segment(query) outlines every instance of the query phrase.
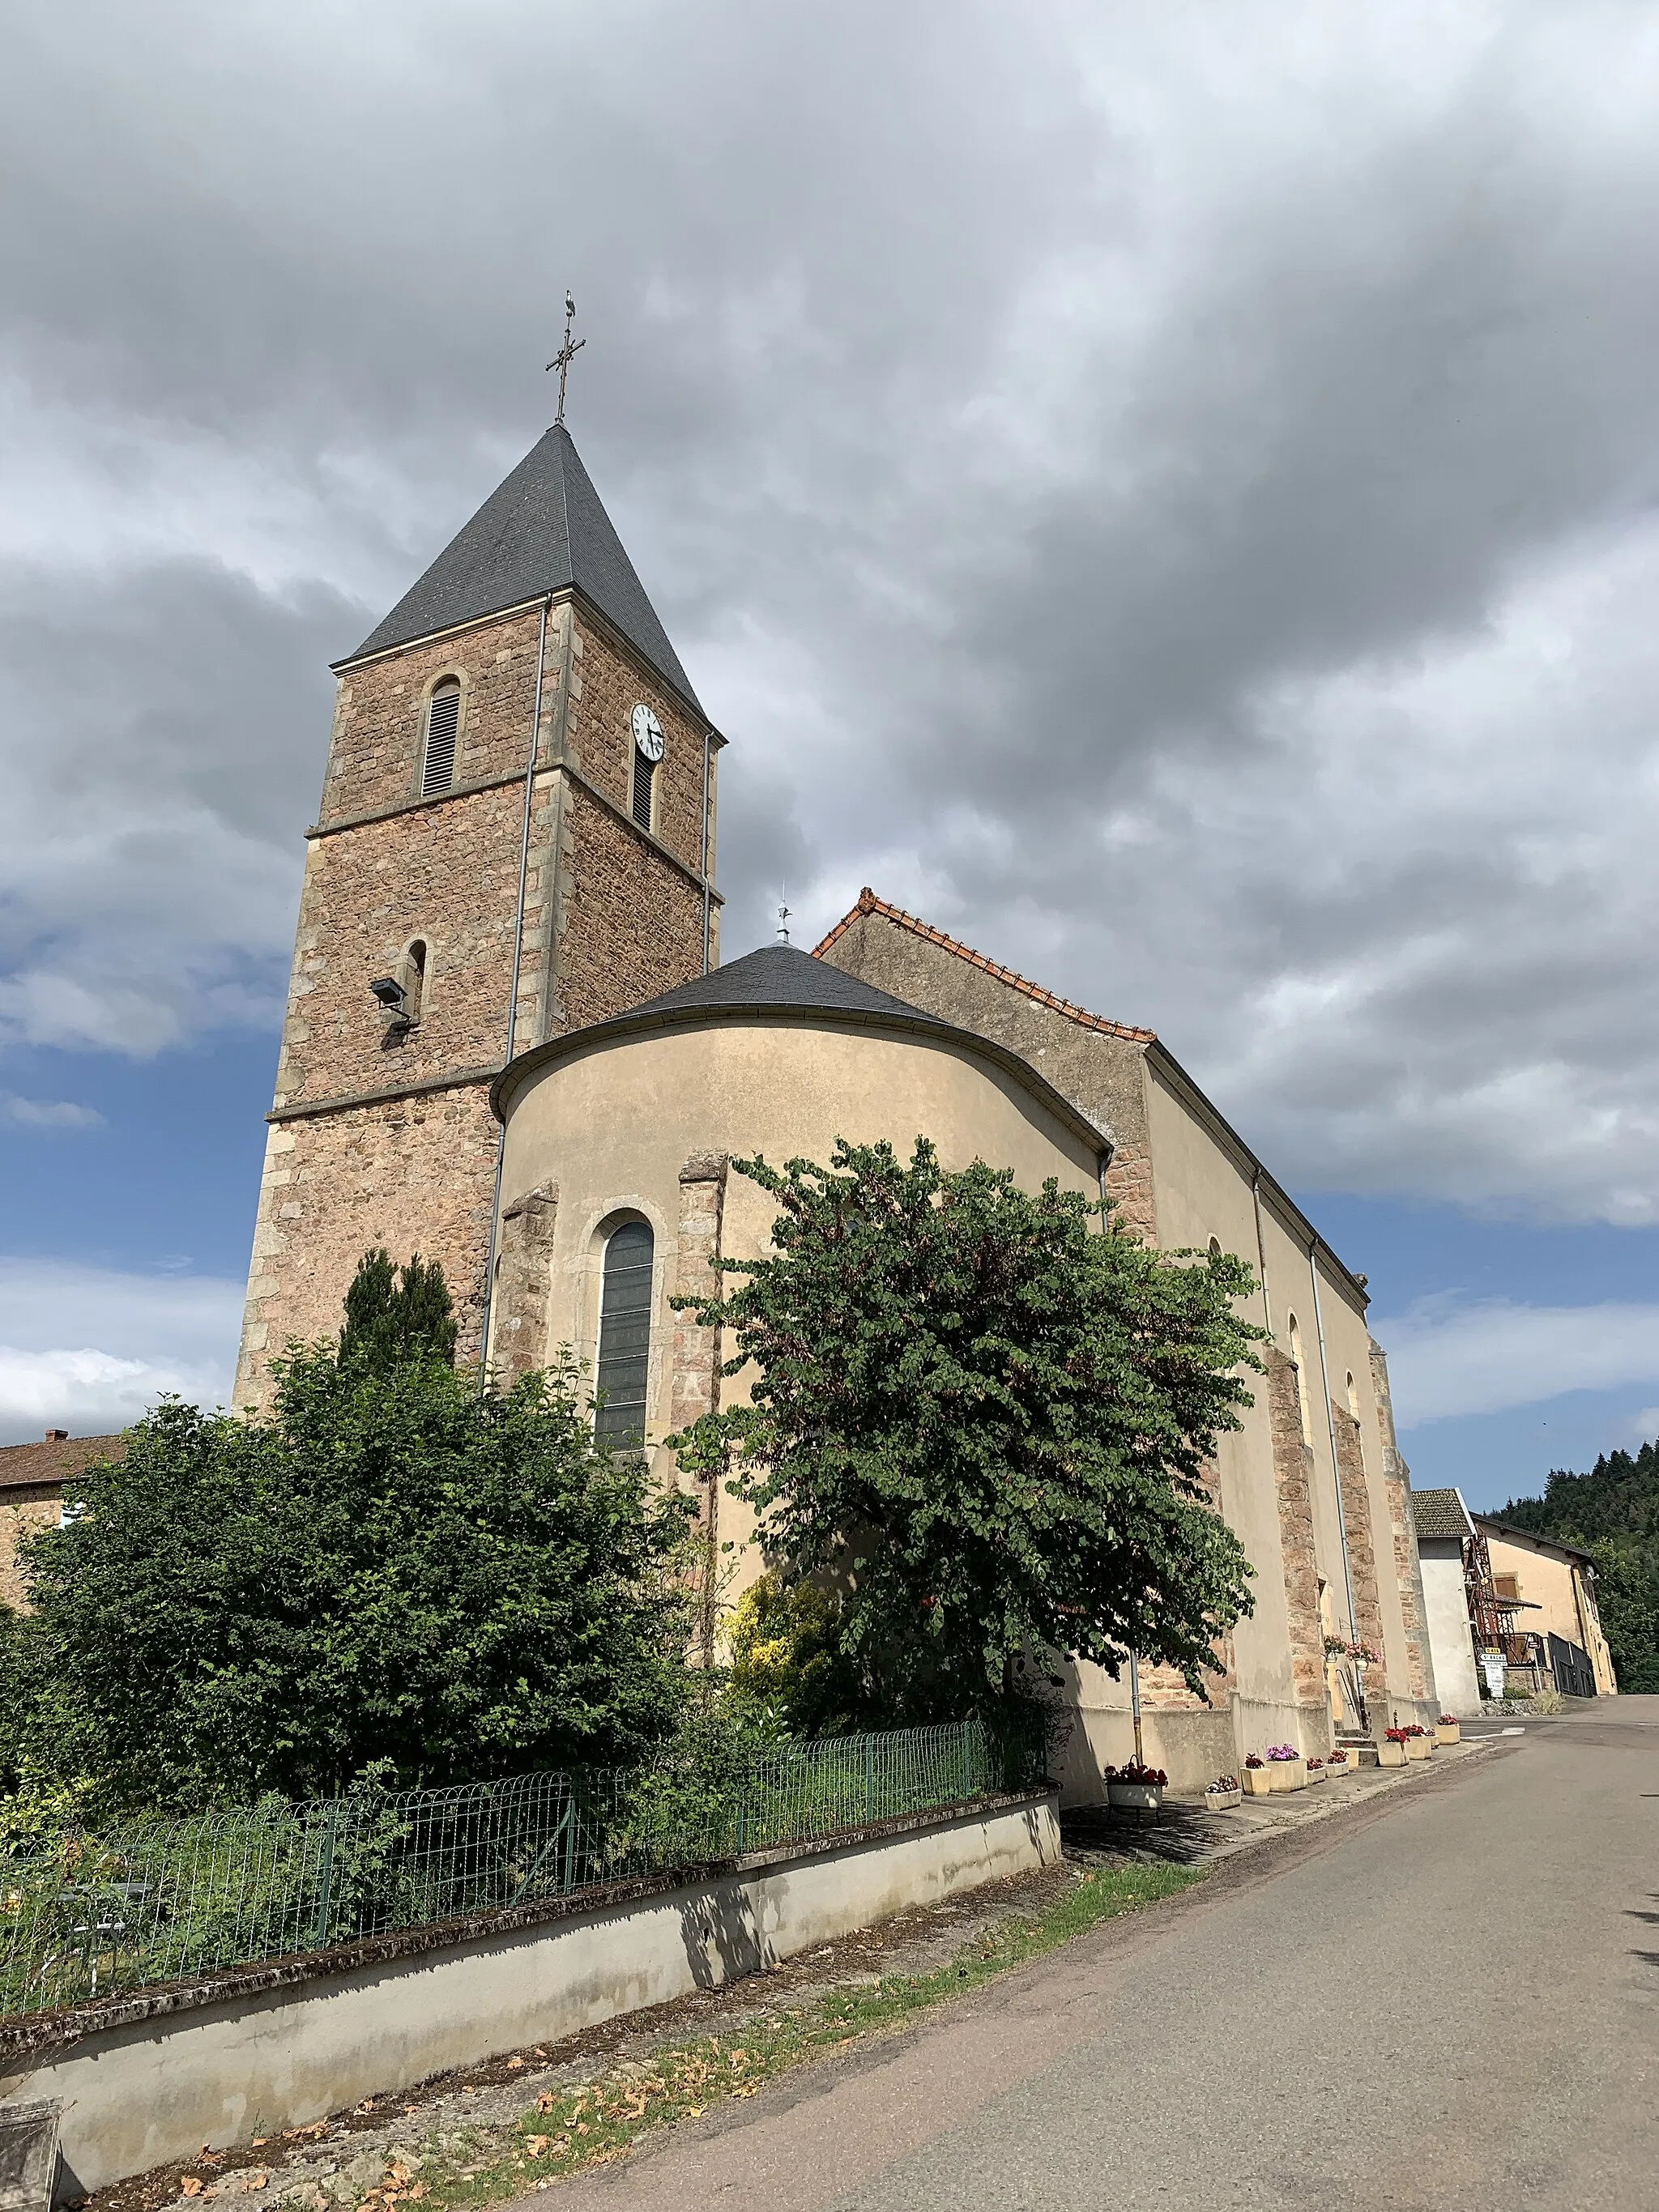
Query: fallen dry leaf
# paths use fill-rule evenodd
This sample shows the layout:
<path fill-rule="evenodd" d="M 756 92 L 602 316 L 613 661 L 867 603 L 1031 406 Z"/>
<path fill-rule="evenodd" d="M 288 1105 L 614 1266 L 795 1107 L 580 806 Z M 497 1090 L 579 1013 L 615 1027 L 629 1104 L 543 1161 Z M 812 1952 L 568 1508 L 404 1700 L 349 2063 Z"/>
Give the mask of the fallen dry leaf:
<path fill-rule="evenodd" d="M 536 2108 L 538 2112 L 549 2112 L 554 2109 L 556 2100 L 554 2095 L 549 2092 L 539 2094 L 536 2101 Z"/>
<path fill-rule="evenodd" d="M 515 2056 L 507 2062 L 508 2070 L 515 2070 L 522 2068 L 526 2063 L 522 2057 Z"/>
<path fill-rule="evenodd" d="M 198 2178 L 191 2176 L 185 2178 L 181 2183 L 181 2193 L 186 2197 L 193 2197 L 200 2193 L 204 2186 L 202 2180 Z"/>
<path fill-rule="evenodd" d="M 546 2154 L 549 2139 L 545 2135 L 536 2135 L 526 2139 L 526 2149 L 531 2158 L 540 2158 Z"/>
<path fill-rule="evenodd" d="M 702 2116 L 705 2109 L 703 2106 L 689 2106 L 684 2115 L 687 2118 L 695 2118 Z"/>
<path fill-rule="evenodd" d="M 371 2113 L 374 2109 L 374 2101 L 371 2098 L 362 2101 L 354 2110 L 359 2115 L 364 2115 Z"/>

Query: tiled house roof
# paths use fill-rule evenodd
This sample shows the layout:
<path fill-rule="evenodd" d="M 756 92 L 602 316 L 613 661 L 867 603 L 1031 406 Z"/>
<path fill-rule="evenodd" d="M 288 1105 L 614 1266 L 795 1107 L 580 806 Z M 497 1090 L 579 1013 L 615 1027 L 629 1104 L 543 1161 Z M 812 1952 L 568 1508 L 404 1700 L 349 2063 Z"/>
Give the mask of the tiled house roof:
<path fill-rule="evenodd" d="M 65 1481 L 97 1459 L 123 1459 L 126 1449 L 126 1437 L 119 1434 L 75 1438 L 53 1434 L 40 1442 L 0 1448 L 0 1495 L 9 1489 L 44 1486 Z"/>
<path fill-rule="evenodd" d="M 1033 1000 L 1088 1029 L 1135 1042 L 1155 1043 L 1156 1033 L 1152 1030 L 1122 1024 L 1096 1014 L 1060 997 L 1016 972 L 990 960 L 965 944 L 878 898 L 869 886 L 862 888 L 857 905 L 844 916 L 814 949 L 814 957 L 825 954 L 860 915 L 877 914 L 927 941 L 949 951 Z"/>
<path fill-rule="evenodd" d="M 1473 1533 L 1470 1519 L 1459 1492 L 1455 1488 L 1413 1490 L 1412 1498 L 1416 1533 L 1419 1538 L 1462 1540 Z"/>

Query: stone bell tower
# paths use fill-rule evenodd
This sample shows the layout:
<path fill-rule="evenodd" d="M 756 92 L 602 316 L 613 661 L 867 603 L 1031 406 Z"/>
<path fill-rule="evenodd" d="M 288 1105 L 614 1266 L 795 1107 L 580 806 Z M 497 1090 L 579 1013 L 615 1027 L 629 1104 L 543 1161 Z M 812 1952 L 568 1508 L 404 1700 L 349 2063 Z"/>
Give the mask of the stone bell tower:
<path fill-rule="evenodd" d="M 324 793 L 308 850 L 250 1273 L 235 1395 L 239 1406 L 264 1401 L 271 1353 L 338 1329 L 343 1294 L 365 1249 L 441 1260 L 458 1307 L 462 1357 L 477 1357 L 483 1322 L 499 1133 L 487 1103 L 489 1082 L 508 1058 L 561 1031 L 611 1017 L 717 964 L 720 896 L 713 888 L 718 732 L 707 718 L 562 422 L 535 446 L 377 629 L 342 662 Z"/>

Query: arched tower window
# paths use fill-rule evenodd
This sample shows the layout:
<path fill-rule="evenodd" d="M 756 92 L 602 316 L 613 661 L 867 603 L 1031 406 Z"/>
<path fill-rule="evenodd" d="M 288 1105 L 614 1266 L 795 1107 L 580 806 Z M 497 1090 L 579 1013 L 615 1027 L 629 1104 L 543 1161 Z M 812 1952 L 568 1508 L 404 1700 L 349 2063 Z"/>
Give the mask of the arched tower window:
<path fill-rule="evenodd" d="M 446 678 L 434 687 L 428 700 L 422 784 L 422 796 L 447 791 L 453 784 L 462 690 L 458 678 Z"/>
<path fill-rule="evenodd" d="M 640 1449 L 644 1442 L 654 1250 L 653 1231 L 646 1222 L 634 1218 L 620 1224 L 609 1237 L 604 1253 L 596 1389 L 601 1401 L 595 1421 L 596 1440 L 615 1450 Z"/>
<path fill-rule="evenodd" d="M 1346 1384 L 1347 1404 L 1350 1415 L 1357 1424 L 1360 1419 L 1359 1403 L 1354 1375 L 1350 1370 L 1346 1376 Z"/>
<path fill-rule="evenodd" d="M 1303 1440 L 1305 1444 L 1312 1444 L 1311 1420 L 1307 1389 L 1305 1363 L 1299 1326 L 1296 1316 L 1292 1312 L 1288 1317 L 1288 1329 L 1291 1357 L 1296 1370 L 1299 1416 Z"/>
<path fill-rule="evenodd" d="M 649 831 L 653 827 L 654 784 L 657 764 L 636 749 L 633 758 L 632 812 L 636 822 Z"/>

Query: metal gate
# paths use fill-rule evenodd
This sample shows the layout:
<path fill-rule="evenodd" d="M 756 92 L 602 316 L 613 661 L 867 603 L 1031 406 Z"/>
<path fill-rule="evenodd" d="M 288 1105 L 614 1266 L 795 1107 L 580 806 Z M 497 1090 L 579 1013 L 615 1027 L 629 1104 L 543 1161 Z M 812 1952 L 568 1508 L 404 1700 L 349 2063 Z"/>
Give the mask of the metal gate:
<path fill-rule="evenodd" d="M 1585 1652 L 1578 1646 L 1551 1632 L 1547 1638 L 1549 1665 L 1557 1690 L 1563 1695 L 1589 1698 L 1596 1695 L 1593 1668 Z"/>

